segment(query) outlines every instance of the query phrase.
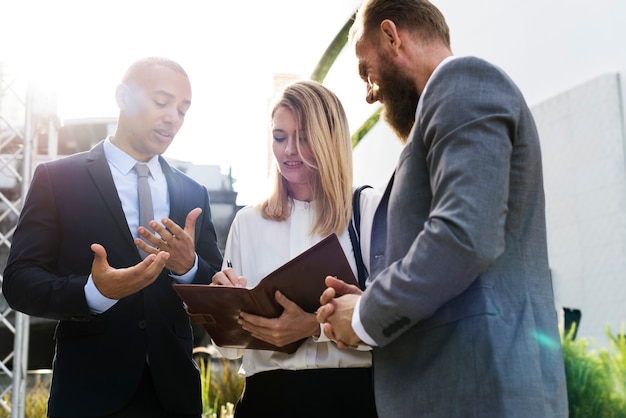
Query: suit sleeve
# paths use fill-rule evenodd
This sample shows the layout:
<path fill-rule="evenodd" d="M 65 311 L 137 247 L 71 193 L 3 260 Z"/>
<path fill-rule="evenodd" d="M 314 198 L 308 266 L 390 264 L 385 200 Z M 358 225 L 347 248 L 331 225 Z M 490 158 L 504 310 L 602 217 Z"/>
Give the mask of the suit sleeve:
<path fill-rule="evenodd" d="M 443 306 L 467 290 L 482 272 L 504 252 L 505 226 L 508 207 L 510 166 L 513 138 L 519 116 L 519 92 L 502 72 L 488 65 L 455 66 L 454 61 L 441 69 L 428 87 L 423 108 L 412 134 L 412 138 L 401 155 L 390 200 L 390 211 L 424 193 L 406 172 L 416 165 L 424 164 L 429 178 L 428 184 L 431 195 L 428 215 L 403 257 L 392 261 L 372 282 L 362 297 L 359 314 L 365 329 L 380 346 L 384 346 L 417 324 L 431 317 Z M 392 216 L 411 210 L 409 204 Z M 387 243 L 397 238 L 390 233 Z M 391 219 L 396 224 L 403 219 Z"/>
<path fill-rule="evenodd" d="M 199 219 L 200 223 L 196 225 L 196 252 L 198 256 L 198 270 L 193 280 L 193 284 L 206 284 L 210 283 L 213 275 L 217 272 L 221 270 L 222 260 L 222 255 L 217 245 L 217 237 L 211 213 L 209 194 L 206 188 L 202 185 L 202 194 L 204 197 L 202 207 L 203 212 Z"/>
<path fill-rule="evenodd" d="M 14 233 L 3 281 L 3 295 L 13 309 L 32 315 L 53 319 L 74 319 L 88 317 L 90 314 L 85 297 L 84 290 L 88 275 L 72 275 L 60 276 L 50 273 L 56 270 L 56 261 L 58 257 L 58 243 L 61 238 L 59 219 L 59 209 L 55 201 L 52 182 L 46 164 L 37 167 L 18 222 Z"/>

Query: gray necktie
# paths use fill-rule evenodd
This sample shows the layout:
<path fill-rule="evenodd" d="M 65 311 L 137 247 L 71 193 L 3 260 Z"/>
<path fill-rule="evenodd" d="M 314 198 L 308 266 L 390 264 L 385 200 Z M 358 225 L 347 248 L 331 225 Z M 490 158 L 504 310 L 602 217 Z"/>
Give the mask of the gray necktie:
<path fill-rule="evenodd" d="M 139 225 L 148 228 L 148 222 L 154 218 L 151 193 L 148 181 L 150 170 L 146 164 L 142 164 L 136 163 L 133 169 L 137 172 L 138 180 L 138 195 L 139 217 Z M 142 251 L 139 251 L 145 259 L 146 254 Z"/>

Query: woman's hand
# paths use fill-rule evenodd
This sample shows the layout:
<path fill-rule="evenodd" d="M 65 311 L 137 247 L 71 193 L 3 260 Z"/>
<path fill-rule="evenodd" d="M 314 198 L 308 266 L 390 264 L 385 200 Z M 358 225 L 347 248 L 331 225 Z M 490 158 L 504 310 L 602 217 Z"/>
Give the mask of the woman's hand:
<path fill-rule="evenodd" d="M 210 285 L 222 285 L 240 287 L 246 287 L 247 283 L 247 279 L 243 276 L 237 276 L 233 268 L 229 267 L 217 273 L 212 277 L 212 281 Z"/>
<path fill-rule="evenodd" d="M 240 315 L 239 324 L 254 337 L 267 342 L 276 346 L 281 347 L 293 342 L 312 336 L 320 336 L 320 327 L 317 321 L 314 313 L 308 313 L 303 310 L 279 291 L 276 291 L 275 295 L 277 302 L 285 309 L 278 318 L 267 318 L 243 312 Z"/>

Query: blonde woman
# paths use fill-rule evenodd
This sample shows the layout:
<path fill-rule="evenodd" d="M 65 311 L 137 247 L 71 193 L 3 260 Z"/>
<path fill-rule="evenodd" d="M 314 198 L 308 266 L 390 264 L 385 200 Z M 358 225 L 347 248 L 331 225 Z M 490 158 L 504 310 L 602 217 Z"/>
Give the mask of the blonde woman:
<path fill-rule="evenodd" d="M 348 231 L 352 210 L 352 151 L 348 125 L 344 109 L 335 94 L 321 84 L 311 81 L 299 81 L 287 86 L 278 96 L 271 112 L 272 148 L 274 156 L 273 189 L 268 197 L 258 205 L 245 207 L 238 212 L 229 232 L 224 259 L 232 261 L 232 269 L 227 266 L 213 277 L 213 284 L 255 286 L 263 277 L 332 233 L 336 234 L 356 276 L 356 262 Z M 306 312 L 278 292 L 276 299 L 285 309 L 279 318 L 265 318 L 241 312 L 241 325 L 255 337 L 279 346 L 307 338 L 294 354 L 263 350 L 238 350 L 219 348 L 224 355 L 231 358 L 243 356 L 241 372 L 246 378 L 246 387 L 234 413 L 237 418 L 264 416 L 281 417 L 349 417 L 375 417 L 376 413 L 371 378 L 371 354 L 369 350 L 341 350 L 323 334 L 314 314 Z M 361 229 L 360 233 L 363 258 L 368 268 L 371 221 L 381 195 L 373 189 L 366 189 L 360 196 Z"/>

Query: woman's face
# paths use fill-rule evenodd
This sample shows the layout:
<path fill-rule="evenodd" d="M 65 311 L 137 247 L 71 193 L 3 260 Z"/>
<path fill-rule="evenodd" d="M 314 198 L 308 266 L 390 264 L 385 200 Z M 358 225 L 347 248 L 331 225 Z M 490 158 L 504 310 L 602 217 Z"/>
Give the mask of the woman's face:
<path fill-rule="evenodd" d="M 274 113 L 272 124 L 272 137 L 273 135 L 272 147 L 278 168 L 282 176 L 288 183 L 288 187 L 291 194 L 295 199 L 303 201 L 311 201 L 313 197 L 310 182 L 314 172 L 304 163 L 304 159 L 311 162 L 313 158 L 307 138 L 300 136 L 300 138 L 296 137 L 297 123 L 292 111 L 284 107 L 278 107 Z M 298 140 L 300 144 L 300 153 L 298 153 L 297 144 Z"/>

